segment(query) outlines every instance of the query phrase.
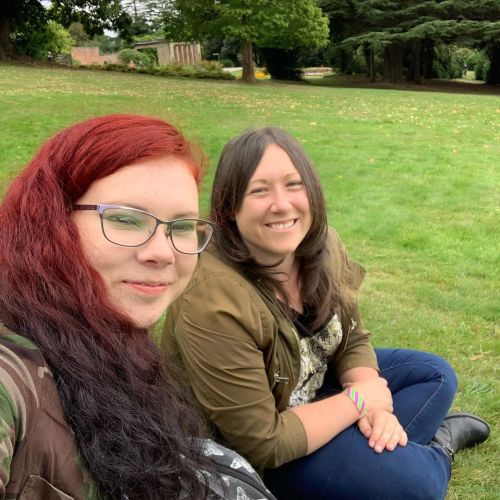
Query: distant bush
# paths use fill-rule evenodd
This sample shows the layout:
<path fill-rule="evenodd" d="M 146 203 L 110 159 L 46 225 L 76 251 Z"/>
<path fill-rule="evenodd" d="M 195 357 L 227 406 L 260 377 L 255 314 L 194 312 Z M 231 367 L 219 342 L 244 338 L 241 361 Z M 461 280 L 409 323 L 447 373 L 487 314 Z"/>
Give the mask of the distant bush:
<path fill-rule="evenodd" d="M 340 47 L 332 46 L 325 49 L 325 58 L 328 65 L 337 69 L 340 73 L 349 75 L 354 74 L 362 74 L 366 73 L 366 61 L 363 53 L 363 49 L 361 46 L 356 49 L 350 46 L 344 46 Z M 377 66 L 381 66 L 383 63 L 379 55 L 376 59 Z"/>
<path fill-rule="evenodd" d="M 463 76 L 465 64 L 468 56 L 462 50 L 452 45 L 443 45 L 435 46 L 434 53 L 433 72 L 438 79 L 455 79 L 460 78 Z"/>
<path fill-rule="evenodd" d="M 124 64 L 128 64 L 132 61 L 135 65 L 150 66 L 152 63 L 152 61 L 149 54 L 138 51 L 134 49 L 122 49 L 118 55 L 120 61 Z"/>
<path fill-rule="evenodd" d="M 223 67 L 222 63 L 218 61 L 214 61 L 203 60 L 196 62 L 193 66 L 197 69 L 199 69 L 210 72 L 217 72 L 222 71 Z"/>
<path fill-rule="evenodd" d="M 475 61 L 474 71 L 476 80 L 485 81 L 489 70 L 490 64 L 489 59 L 485 53 L 481 51 Z"/>
<path fill-rule="evenodd" d="M 230 73 L 223 71 L 221 63 L 216 62 L 202 61 L 193 65 L 183 65 L 178 63 L 174 63 L 166 65 L 158 65 L 147 67 L 139 67 L 131 68 L 126 64 L 118 64 L 94 65 L 80 66 L 80 68 L 85 69 L 123 72 L 128 73 L 137 73 L 161 76 L 197 78 L 202 79 L 217 79 L 232 80 L 236 77 Z"/>
<path fill-rule="evenodd" d="M 235 65 L 231 59 L 224 59 L 220 60 L 220 62 L 223 66 L 224 67 L 234 67 Z"/>

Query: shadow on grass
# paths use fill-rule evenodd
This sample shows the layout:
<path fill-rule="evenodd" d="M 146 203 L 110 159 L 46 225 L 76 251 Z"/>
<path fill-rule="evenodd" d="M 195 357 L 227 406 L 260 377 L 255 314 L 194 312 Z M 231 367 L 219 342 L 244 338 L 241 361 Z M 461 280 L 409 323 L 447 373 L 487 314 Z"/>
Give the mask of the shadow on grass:
<path fill-rule="evenodd" d="M 404 82 L 400 84 L 395 84 L 379 81 L 371 82 L 368 77 L 361 75 L 343 75 L 337 74 L 319 78 L 306 79 L 307 83 L 314 86 L 348 88 L 380 89 L 441 92 L 446 93 L 454 93 L 492 95 L 500 95 L 500 85 L 488 85 L 484 83 L 475 81 L 426 79 L 420 84 L 408 82 Z"/>

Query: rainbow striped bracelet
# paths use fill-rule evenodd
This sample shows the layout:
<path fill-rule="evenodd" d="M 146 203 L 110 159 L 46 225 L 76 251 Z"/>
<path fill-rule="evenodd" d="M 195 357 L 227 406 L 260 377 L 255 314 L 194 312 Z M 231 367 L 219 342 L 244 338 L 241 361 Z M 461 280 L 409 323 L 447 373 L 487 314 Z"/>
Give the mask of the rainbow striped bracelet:
<path fill-rule="evenodd" d="M 360 393 L 351 387 L 349 385 L 342 393 L 346 394 L 356 407 L 359 415 L 359 418 L 363 417 L 366 413 L 365 407 L 365 403 L 364 399 Z"/>

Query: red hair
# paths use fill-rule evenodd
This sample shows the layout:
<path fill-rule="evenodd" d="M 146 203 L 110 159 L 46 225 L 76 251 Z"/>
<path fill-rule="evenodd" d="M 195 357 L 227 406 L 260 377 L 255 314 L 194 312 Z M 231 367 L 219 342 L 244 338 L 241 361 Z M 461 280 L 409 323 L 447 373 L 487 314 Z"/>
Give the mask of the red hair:
<path fill-rule="evenodd" d="M 179 456 L 190 456 L 195 464 L 202 461 L 198 450 L 189 449 L 185 435 L 199 435 L 200 429 L 189 401 L 162 364 L 157 350 L 143 330 L 136 327 L 110 303 L 101 277 L 87 262 L 82 251 L 77 230 L 71 218 L 72 204 L 84 194 L 92 183 L 136 162 L 154 157 L 173 155 L 183 159 L 199 184 L 201 167 L 195 150 L 176 128 L 162 120 L 132 115 L 110 115 L 91 119 L 68 128 L 48 140 L 8 189 L 0 208 L 0 320 L 15 332 L 34 341 L 52 368 L 67 420 L 75 433 L 76 442 L 88 470 L 105 497 L 126 494 L 131 498 L 147 498 L 166 497 L 186 486 L 191 487 L 191 498 L 200 496 L 200 483 Z"/>

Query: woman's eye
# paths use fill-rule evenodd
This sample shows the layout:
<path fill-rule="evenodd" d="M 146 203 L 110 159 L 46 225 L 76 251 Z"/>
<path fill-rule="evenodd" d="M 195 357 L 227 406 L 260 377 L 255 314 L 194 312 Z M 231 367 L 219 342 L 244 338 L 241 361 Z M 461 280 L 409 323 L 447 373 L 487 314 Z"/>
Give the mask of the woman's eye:
<path fill-rule="evenodd" d="M 172 230 L 175 234 L 192 233 L 195 231 L 196 226 L 196 222 L 187 220 L 188 221 L 180 221 L 174 222 L 176 223 L 172 225 Z"/>
<path fill-rule="evenodd" d="M 258 188 L 253 188 L 247 193 L 250 195 L 254 194 L 258 194 L 265 193 L 267 190 L 267 188 L 263 187 L 256 187 Z"/>
<path fill-rule="evenodd" d="M 143 228 L 143 223 L 137 218 L 125 215 L 113 215 L 105 219 L 112 224 L 116 227 L 131 228 Z"/>
<path fill-rule="evenodd" d="M 290 181 L 287 183 L 287 187 L 292 188 L 300 188 L 303 186 L 303 182 L 300 180 L 292 180 L 294 181 Z"/>

